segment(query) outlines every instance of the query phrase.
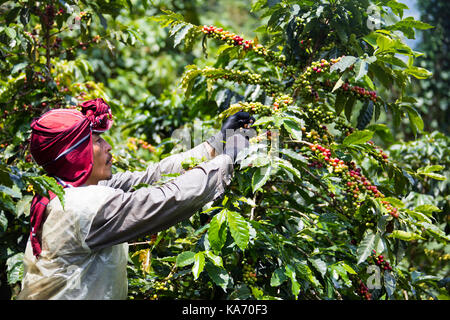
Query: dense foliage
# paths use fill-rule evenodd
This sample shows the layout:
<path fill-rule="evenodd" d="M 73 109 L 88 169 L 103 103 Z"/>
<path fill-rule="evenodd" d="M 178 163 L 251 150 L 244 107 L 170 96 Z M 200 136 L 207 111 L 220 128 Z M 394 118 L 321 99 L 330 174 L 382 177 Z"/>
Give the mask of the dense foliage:
<path fill-rule="evenodd" d="M 419 58 L 418 65 L 426 68 L 433 72 L 432 77 L 427 81 L 418 81 L 414 91 L 418 98 L 419 103 L 421 103 L 427 130 L 437 129 L 447 134 L 449 134 L 447 120 L 450 116 L 448 107 L 450 100 L 450 94 L 448 90 L 449 84 L 449 74 L 448 72 L 450 64 L 449 52 L 450 48 L 450 36 L 448 32 L 450 29 L 450 23 L 447 17 L 450 10 L 450 3 L 446 1 L 420 1 L 418 4 L 421 14 L 421 20 L 432 24 L 436 27 L 429 30 L 425 30 L 421 36 L 419 49 L 426 54 Z M 434 110 L 427 114 L 426 110 Z"/>
<path fill-rule="evenodd" d="M 61 196 L 63 190 L 34 164 L 27 148 L 30 120 L 52 107 L 74 107 L 86 98 L 102 97 L 114 108 L 115 126 L 107 138 L 114 147 L 114 170 L 138 170 L 180 149 L 173 134 L 180 127 L 189 131 L 194 144 L 200 143 L 195 129 L 205 138 L 220 126 L 220 119 L 242 109 L 254 114 L 257 134 L 235 168 L 234 180 L 223 198 L 208 205 L 190 219 L 157 234 L 145 236 L 130 244 L 129 298 L 140 299 L 448 299 L 448 241 L 448 136 L 438 132 L 426 133 L 417 100 L 410 95 L 412 79 L 426 82 L 432 73 L 414 63 L 422 55 L 405 44 L 404 37 L 413 38 L 417 30 L 433 30 L 431 25 L 403 15 L 406 6 L 399 1 L 301 0 L 230 2 L 228 6 L 198 1 L 173 2 L 118 1 L 37 1 L 2 2 L 0 36 L 0 103 L 3 116 L 0 122 L 1 163 L 0 170 L 0 256 L 2 296 L 14 298 L 20 287 L 23 251 L 28 237 L 28 210 L 33 193 L 51 189 Z M 418 138 L 407 143 L 397 139 L 403 131 Z M 187 170 L 199 162 L 198 158 L 184 164 Z M 231 23 L 236 16 L 246 23 Z"/>

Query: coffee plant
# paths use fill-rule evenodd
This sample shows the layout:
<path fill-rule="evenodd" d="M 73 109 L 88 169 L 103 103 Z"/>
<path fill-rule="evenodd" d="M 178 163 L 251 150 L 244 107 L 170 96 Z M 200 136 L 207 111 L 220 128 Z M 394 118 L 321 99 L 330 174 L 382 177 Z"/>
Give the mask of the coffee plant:
<path fill-rule="evenodd" d="M 195 40 L 201 40 L 204 54 L 208 54 L 208 41 L 219 42 L 217 61 L 211 66 L 188 65 L 180 83 L 187 98 L 206 92 L 212 98 L 235 94 L 239 99 L 219 114 L 219 120 L 241 110 L 250 112 L 257 118 L 253 126 L 257 133 L 250 141 L 250 148 L 238 156 L 239 166 L 230 189 L 222 199 L 175 230 L 168 230 L 164 238 L 167 243 L 177 233 L 179 245 L 168 245 L 154 260 L 156 270 L 151 275 L 162 276 L 168 273 L 178 282 L 193 276 L 200 298 L 313 299 L 403 299 L 405 295 L 419 299 L 448 294 L 434 283 L 418 282 L 401 266 L 404 244 L 431 241 L 447 244 L 449 239 L 445 231 L 433 224 L 442 211 L 436 206 L 406 209 L 402 199 L 411 186 L 423 180 L 422 172 L 433 173 L 444 168 L 437 166 L 412 169 L 393 159 L 372 139 L 380 127 L 369 125 L 377 122 L 382 115 L 396 124 L 406 114 L 412 130 L 417 133 L 423 130 L 422 118 L 405 92 L 411 77 L 421 79 L 430 76 L 428 71 L 414 65 L 414 59 L 421 54 L 405 45 L 400 35 L 432 27 L 424 23 L 403 16 L 404 5 L 398 2 L 340 1 L 255 1 L 252 8 L 268 18 L 267 31 L 271 37 L 265 45 L 219 26 L 209 25 L 199 26 L 184 22 L 183 17 L 169 10 L 156 19 L 169 29 L 176 45 L 183 44 L 191 49 Z M 374 31 L 366 23 L 370 5 L 375 6 L 382 16 L 389 14 L 397 16 L 398 21 L 390 25 L 384 24 Z M 372 265 L 378 267 L 383 286 L 367 287 L 368 268 Z M 397 92 L 395 97 L 382 93 L 395 87 Z M 400 59 L 401 55 L 408 57 L 408 65 Z M 436 173 L 435 180 L 444 177 Z"/>
<path fill-rule="evenodd" d="M 111 95 L 125 95 L 120 76 L 108 84 L 96 80 L 95 73 L 109 73 L 107 68 L 95 69 L 103 52 L 106 60 L 147 41 L 134 26 L 122 24 L 123 0 L 106 3 L 99 1 L 36 1 L 6 2 L 0 6 L 3 21 L 0 30 L 1 77 L 0 102 L 3 114 L 0 123 L 0 146 L 2 150 L 0 172 L 0 225 L 2 288 L 7 284 L 13 297 L 17 292 L 23 268 L 21 260 L 28 233 L 28 211 L 33 192 L 45 193 L 48 188 L 62 196 L 61 190 L 53 179 L 44 175 L 30 157 L 27 146 L 31 118 L 53 107 L 76 107 L 79 102 L 92 97 L 104 97 L 112 106 L 117 126 L 107 138 L 114 146 L 114 167 L 115 171 L 138 170 L 176 150 L 170 135 L 177 127 L 202 128 L 208 133 L 220 127 L 221 120 L 240 110 L 247 111 L 255 117 L 255 136 L 250 138 L 250 147 L 238 155 L 233 181 L 222 198 L 207 205 L 189 219 L 157 234 L 143 236 L 130 244 L 130 262 L 128 268 L 130 299 L 346 299 L 378 300 L 399 299 L 448 299 L 448 195 L 448 138 L 440 133 L 427 134 L 415 100 L 407 94 L 412 79 L 420 81 L 431 76 L 430 72 L 414 63 L 422 54 L 409 47 L 403 39 L 433 26 L 403 15 L 407 6 L 399 1 L 304 0 L 253 1 L 248 7 L 261 23 L 252 39 L 237 30 L 228 29 L 226 21 L 203 25 L 158 1 L 160 13 L 147 19 L 166 32 L 178 61 L 183 61 L 185 68 L 176 89 L 167 88 L 156 98 L 152 93 L 133 107 L 125 105 Z M 396 142 L 391 129 L 400 130 L 405 118 L 417 140 L 408 143 Z M 144 0 L 133 7 L 134 12 L 148 13 L 151 5 Z M 188 159 L 181 165 L 188 171 L 203 159 Z M 199 55 L 196 59 L 179 60 L 182 55 Z M 124 67 L 112 58 L 113 69 Z M 171 175 L 156 183 L 164 183 L 175 177 Z"/>

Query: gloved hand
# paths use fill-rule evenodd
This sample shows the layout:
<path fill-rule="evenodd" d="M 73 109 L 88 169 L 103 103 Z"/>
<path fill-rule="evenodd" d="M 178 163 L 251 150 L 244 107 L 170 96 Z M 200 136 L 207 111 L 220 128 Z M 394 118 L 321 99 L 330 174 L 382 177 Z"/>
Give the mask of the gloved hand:
<path fill-rule="evenodd" d="M 213 136 L 206 141 L 215 149 L 217 154 L 222 154 L 226 139 L 230 137 L 236 133 L 236 130 L 243 128 L 248 128 L 255 120 L 248 112 L 240 111 L 227 118 L 223 121 L 222 126 L 220 132 Z"/>
<path fill-rule="evenodd" d="M 229 155 L 232 159 L 234 164 L 236 162 L 236 158 L 240 151 L 248 147 L 249 143 L 248 136 L 238 133 L 235 134 L 227 139 L 225 144 L 224 153 L 225 154 Z"/>
<path fill-rule="evenodd" d="M 248 112 L 240 111 L 225 119 L 222 125 L 221 130 L 221 131 L 225 138 L 226 132 L 228 130 L 235 130 L 241 128 L 247 128 L 246 124 L 247 125 L 248 125 L 252 124 L 255 120 Z"/>

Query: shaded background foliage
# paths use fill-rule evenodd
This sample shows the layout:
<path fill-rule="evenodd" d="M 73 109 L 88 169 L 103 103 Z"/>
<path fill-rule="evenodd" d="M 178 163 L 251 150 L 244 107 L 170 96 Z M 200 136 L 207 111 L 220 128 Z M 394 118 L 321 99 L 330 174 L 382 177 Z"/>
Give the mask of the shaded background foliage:
<path fill-rule="evenodd" d="M 199 126 L 207 130 L 219 127 L 217 115 L 230 105 L 239 101 L 257 101 L 271 106 L 272 96 L 256 85 L 224 81 L 218 70 L 213 83 L 203 78 L 192 80 L 191 95 L 185 95 L 181 82 L 189 65 L 229 70 L 250 70 L 271 79 L 279 70 L 257 55 L 245 55 L 212 39 L 192 41 L 188 38 L 196 29 L 192 26 L 183 36 L 173 25 L 214 25 L 260 43 L 277 54 L 284 53 L 290 66 L 302 71 L 319 58 L 331 59 L 344 55 L 360 57 L 375 50 L 363 38 L 370 33 L 365 24 L 367 1 L 212 1 L 196 0 L 175 1 L 0 1 L 1 22 L 0 33 L 0 103 L 3 118 L 0 123 L 0 184 L 1 298 L 11 299 L 18 293 L 23 267 L 21 261 L 28 234 L 28 210 L 32 194 L 50 188 L 61 194 L 56 184 L 34 165 L 27 149 L 30 120 L 52 107 L 73 106 L 84 99 L 102 96 L 112 105 L 116 128 L 106 137 L 114 147 L 114 170 L 139 169 L 178 150 L 171 136 L 175 129 Z M 366 263 L 357 263 L 357 250 L 368 249 L 365 221 L 353 221 L 354 227 L 339 220 L 336 210 L 295 187 L 284 171 L 281 186 L 272 181 L 255 193 L 250 183 L 256 172 L 248 168 L 238 174 L 227 196 L 229 203 L 214 203 L 213 207 L 162 233 L 139 238 L 130 248 L 129 280 L 130 298 L 160 299 L 187 298 L 253 298 L 356 299 L 361 294 L 358 280 L 367 280 Z M 422 37 L 418 50 L 426 55 L 415 57 L 415 64 L 432 72 L 432 77 L 416 81 L 414 77 L 426 78 L 421 70 L 410 70 L 411 84 L 403 71 L 408 63 L 391 59 L 392 72 L 381 63 L 368 63 L 368 72 L 388 113 L 360 102 L 342 122 L 348 127 L 368 128 L 373 134 L 373 139 L 389 155 L 393 165 L 385 168 L 357 153 L 351 155 L 383 191 L 402 200 L 391 200 L 401 211 L 431 222 L 422 231 L 414 227 L 414 235 L 427 238 L 395 239 L 385 253 L 394 267 L 399 292 L 372 291 L 374 298 L 419 299 L 449 297 L 448 194 L 449 159 L 447 130 L 448 108 L 448 5 L 446 1 L 419 2 L 423 21 L 437 27 L 430 29 L 417 24 L 416 32 L 407 24 L 398 30 L 407 38 Z M 385 6 L 382 22 L 389 26 L 401 18 L 404 7 L 400 1 L 378 1 Z M 227 221 L 229 230 L 219 227 L 222 240 L 207 235 L 219 216 Z M 331 24 L 325 23 L 322 17 L 332 16 L 336 9 L 343 22 L 331 19 Z M 66 23 L 71 16 L 82 28 L 71 30 Z M 230 202 L 240 199 L 240 213 L 234 214 Z M 309 22 L 298 32 L 295 16 Z M 286 76 L 282 85 L 287 89 L 293 86 L 293 80 Z M 312 182 L 306 186 L 320 192 L 328 191 Z M 168 10 L 180 15 L 183 19 L 167 18 Z M 333 180 L 317 171 L 330 186 Z M 279 210 L 285 203 L 289 200 L 290 210 Z M 71 4 L 82 11 L 69 12 Z M 331 94 L 331 104 L 326 106 L 334 110 L 334 98 Z M 351 231 L 351 235 L 340 237 L 338 233 Z M 223 247 L 219 250 L 207 249 L 217 247 L 217 240 Z M 283 256 L 283 264 L 272 257 Z M 335 243 L 328 252 L 330 237 Z M 389 177 L 383 176 L 383 171 L 390 169 Z M 420 111 L 424 121 L 417 116 L 416 109 Z M 262 220 L 252 220 L 251 216 L 260 216 Z M 307 130 L 318 129 L 312 123 Z M 243 272 L 242 265 L 252 266 Z M 299 161 L 295 168 L 304 169 Z"/>
<path fill-rule="evenodd" d="M 447 18 L 450 11 L 450 4 L 445 1 L 418 1 L 417 4 L 420 10 L 422 21 L 433 24 L 435 28 L 431 30 L 426 30 L 421 33 L 417 49 L 425 53 L 424 57 L 419 58 L 419 65 L 433 71 L 432 77 L 422 82 L 420 81 L 416 83 L 414 89 L 422 105 L 421 110 L 423 113 L 427 131 L 438 130 L 448 135 L 448 119 L 450 118 L 449 109 L 450 96 L 449 89 L 449 76 L 450 63 L 449 52 L 450 38 L 449 33 L 450 27 L 450 23 Z"/>

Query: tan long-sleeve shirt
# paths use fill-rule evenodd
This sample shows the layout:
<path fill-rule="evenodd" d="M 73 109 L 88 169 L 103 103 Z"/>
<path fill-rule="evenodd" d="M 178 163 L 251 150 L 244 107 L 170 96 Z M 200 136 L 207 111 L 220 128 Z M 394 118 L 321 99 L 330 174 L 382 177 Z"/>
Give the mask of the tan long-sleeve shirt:
<path fill-rule="evenodd" d="M 173 155 L 150 167 L 143 172 L 128 172 L 116 174 L 110 180 L 100 181 L 100 185 L 106 186 L 116 189 L 107 198 L 95 216 L 86 240 L 87 245 L 92 249 L 104 248 L 113 244 L 125 242 L 144 234 L 151 234 L 165 229 L 190 216 L 207 203 L 215 199 L 224 193 L 224 187 L 230 183 L 233 171 L 232 159 L 226 155 L 220 155 L 186 172 L 182 168 L 181 163 L 188 158 L 211 159 L 211 151 L 206 142 L 186 152 Z M 131 187 L 142 183 L 151 184 L 161 179 L 163 174 L 181 173 L 181 175 L 172 181 L 160 186 L 153 186 L 130 192 Z"/>

